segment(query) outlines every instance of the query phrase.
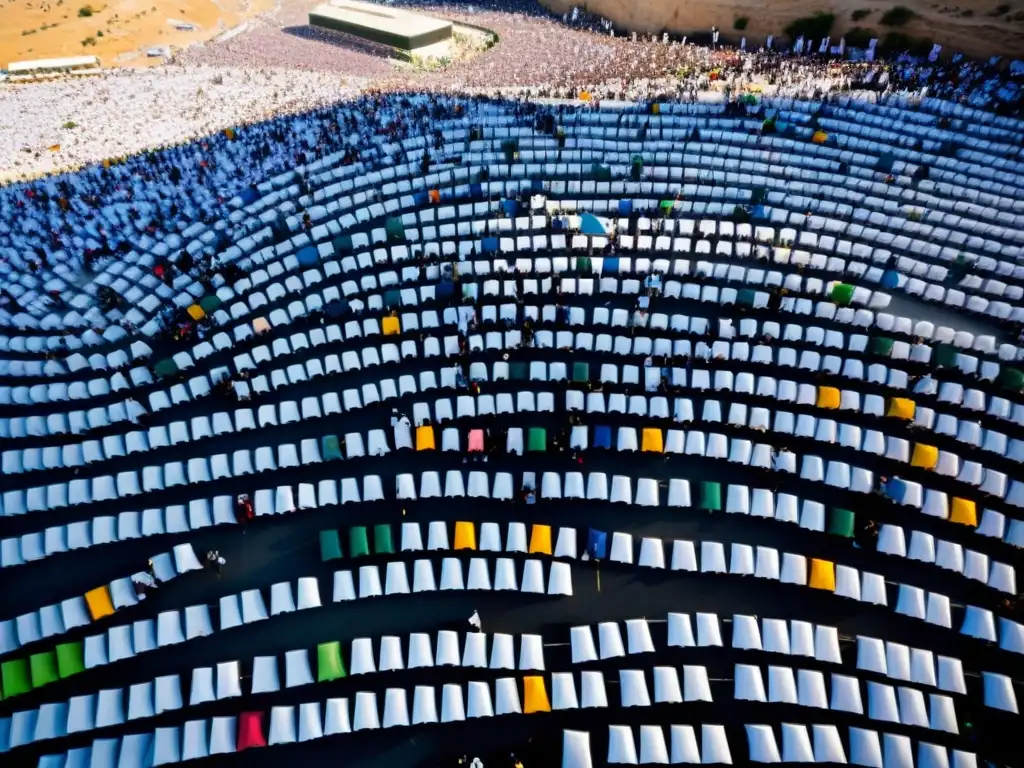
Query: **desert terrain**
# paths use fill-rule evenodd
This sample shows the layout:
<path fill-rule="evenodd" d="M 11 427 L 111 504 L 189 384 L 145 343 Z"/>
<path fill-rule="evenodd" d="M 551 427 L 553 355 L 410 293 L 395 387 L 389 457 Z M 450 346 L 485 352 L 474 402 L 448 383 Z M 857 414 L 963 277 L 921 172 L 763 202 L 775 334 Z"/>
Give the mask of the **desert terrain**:
<path fill-rule="evenodd" d="M 893 31 L 915 38 L 927 38 L 945 46 L 948 52 L 956 50 L 972 56 L 985 57 L 997 54 L 1017 57 L 1024 56 L 1024 0 L 890 0 L 886 2 L 875 0 L 585 0 L 586 9 L 612 20 L 621 27 L 642 32 L 706 33 L 716 25 L 725 37 L 736 40 L 744 35 L 752 42 L 761 43 L 769 35 L 780 35 L 791 21 L 820 12 L 833 13 L 836 19 L 831 34 L 834 41 L 851 28 L 874 30 L 880 38 Z M 901 6 L 915 13 L 909 23 L 898 27 L 886 27 L 880 23 L 882 15 L 895 6 Z M 543 4 L 560 14 L 582 4 L 581 0 L 542 0 Z M 747 19 L 744 31 L 734 30 L 735 19 Z M 852 14 L 865 11 L 870 12 L 855 21 Z"/>
<path fill-rule="evenodd" d="M 160 46 L 182 47 L 220 35 L 258 14 L 275 8 L 274 0 L 91 0 L 0 0 L 0 69 L 18 60 L 94 55 L 99 57 L 103 66 L 145 66 L 161 62 L 160 58 L 146 58 L 145 50 Z M 179 21 L 193 26 L 192 30 L 176 29 Z"/>

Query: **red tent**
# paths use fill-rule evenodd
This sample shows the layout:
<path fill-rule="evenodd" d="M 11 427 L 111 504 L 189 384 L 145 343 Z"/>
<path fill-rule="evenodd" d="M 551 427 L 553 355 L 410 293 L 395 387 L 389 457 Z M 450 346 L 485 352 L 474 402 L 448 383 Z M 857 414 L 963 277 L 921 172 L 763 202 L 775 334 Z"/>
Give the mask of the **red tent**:
<path fill-rule="evenodd" d="M 248 748 L 261 747 L 267 746 L 263 728 L 264 712 L 244 712 L 239 715 L 238 723 L 237 752 Z"/>

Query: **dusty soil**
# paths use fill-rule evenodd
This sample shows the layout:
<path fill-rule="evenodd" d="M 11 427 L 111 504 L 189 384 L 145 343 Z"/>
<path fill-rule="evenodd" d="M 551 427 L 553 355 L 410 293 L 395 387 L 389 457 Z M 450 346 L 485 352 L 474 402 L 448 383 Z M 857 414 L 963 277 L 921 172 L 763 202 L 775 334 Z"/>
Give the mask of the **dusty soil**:
<path fill-rule="evenodd" d="M 781 35 L 785 27 L 794 20 L 821 11 L 835 14 L 832 38 L 835 43 L 846 30 L 855 27 L 875 30 L 882 39 L 887 32 L 895 31 L 917 38 L 928 38 L 945 46 L 948 51 L 961 51 L 971 56 L 986 57 L 997 54 L 1019 57 L 1024 55 L 1024 0 L 875 0 L 584 0 L 542 0 L 543 4 L 561 14 L 576 5 L 586 5 L 587 10 L 610 19 L 623 28 L 644 32 L 706 33 L 715 25 L 733 40 L 745 34 L 749 44 L 762 44 L 768 35 Z M 882 15 L 895 6 L 901 6 L 915 12 L 915 19 L 901 27 L 885 27 L 880 22 Z M 734 31 L 734 21 L 742 16 L 748 20 L 745 31 Z M 869 9 L 870 14 L 857 21 L 852 20 L 852 12 Z"/>
<path fill-rule="evenodd" d="M 155 46 L 184 46 L 217 36 L 257 14 L 273 9 L 275 0 L 106 0 L 0 0 L 0 68 L 6 67 L 10 62 L 31 59 L 97 55 L 103 66 L 147 66 L 161 62 L 159 58 L 147 58 L 144 51 Z M 171 21 L 193 24 L 195 30 L 183 31 L 175 28 Z M 91 8 L 91 15 L 79 16 L 82 8 Z"/>

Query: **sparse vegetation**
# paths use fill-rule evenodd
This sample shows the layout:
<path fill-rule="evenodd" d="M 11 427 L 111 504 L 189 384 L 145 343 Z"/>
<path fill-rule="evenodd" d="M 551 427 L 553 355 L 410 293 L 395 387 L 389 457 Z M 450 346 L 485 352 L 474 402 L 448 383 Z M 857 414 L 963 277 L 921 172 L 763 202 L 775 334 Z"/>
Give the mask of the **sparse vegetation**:
<path fill-rule="evenodd" d="M 960 15 L 965 18 L 973 17 L 974 13 L 973 9 L 965 9 Z"/>
<path fill-rule="evenodd" d="M 794 40 L 802 35 L 806 39 L 814 40 L 826 37 L 830 32 L 835 20 L 834 13 L 818 13 L 812 16 L 796 19 L 787 26 L 784 31 L 787 37 Z"/>
<path fill-rule="evenodd" d="M 1004 15 L 1010 11 L 1012 7 L 1008 4 L 1000 4 L 992 13 L 993 16 L 1000 16 Z"/>
<path fill-rule="evenodd" d="M 880 19 L 880 23 L 885 26 L 896 27 L 903 26 L 910 22 L 916 15 L 912 10 L 902 6 L 895 6 L 884 13 Z"/>
<path fill-rule="evenodd" d="M 748 24 L 749 20 L 747 16 L 736 17 L 733 24 L 733 29 L 740 31 L 745 30 Z"/>
<path fill-rule="evenodd" d="M 62 126 L 63 129 L 68 130 L 72 130 L 77 127 L 77 123 L 71 120 L 65 122 Z"/>
<path fill-rule="evenodd" d="M 97 38 L 101 38 L 104 37 L 104 32 L 101 30 L 99 30 L 96 35 Z"/>
<path fill-rule="evenodd" d="M 856 9 L 851 14 L 851 19 L 854 21 L 858 21 L 870 15 L 872 11 L 869 9 Z"/>
<path fill-rule="evenodd" d="M 80 18 L 87 18 L 93 16 L 96 10 L 90 5 L 84 5 L 79 8 L 77 14 Z"/>
<path fill-rule="evenodd" d="M 36 33 L 39 30 L 33 29 L 29 29 L 21 31 L 21 36 L 28 36 Z"/>
<path fill-rule="evenodd" d="M 877 38 L 877 33 L 872 29 L 867 29 L 859 27 L 854 27 L 847 32 L 844 37 L 848 46 L 854 48 L 865 49 L 869 46 L 871 39 Z"/>
<path fill-rule="evenodd" d="M 897 32 L 889 32 L 881 41 L 881 46 L 883 50 L 891 53 L 909 51 L 913 46 L 914 42 L 912 38 L 905 34 Z"/>
<path fill-rule="evenodd" d="M 95 37 L 90 36 L 85 38 L 80 42 L 83 47 L 95 46 L 97 41 Z"/>

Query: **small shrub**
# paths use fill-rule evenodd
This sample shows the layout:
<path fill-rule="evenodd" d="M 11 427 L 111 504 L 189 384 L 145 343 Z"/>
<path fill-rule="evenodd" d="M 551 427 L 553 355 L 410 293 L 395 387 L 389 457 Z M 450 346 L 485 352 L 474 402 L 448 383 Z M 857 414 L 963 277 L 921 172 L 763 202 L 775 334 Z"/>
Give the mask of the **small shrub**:
<path fill-rule="evenodd" d="M 748 17 L 743 16 L 735 18 L 733 26 L 735 30 L 741 31 L 746 29 L 749 21 Z"/>
<path fill-rule="evenodd" d="M 890 32 L 885 36 L 881 42 L 881 47 L 886 51 L 892 53 L 907 51 L 913 47 L 914 41 L 908 36 L 902 33 L 896 32 Z"/>
<path fill-rule="evenodd" d="M 82 47 L 95 46 L 96 44 L 96 37 L 90 36 L 82 40 L 81 43 Z"/>
<path fill-rule="evenodd" d="M 784 30 L 786 36 L 792 40 L 802 36 L 810 40 L 815 40 L 826 37 L 830 32 L 835 20 L 834 13 L 816 13 L 815 15 L 794 20 Z"/>
<path fill-rule="evenodd" d="M 68 130 L 72 130 L 77 127 L 77 123 L 71 120 L 65 122 L 62 126 L 62 128 Z"/>
<path fill-rule="evenodd" d="M 867 29 L 859 27 L 854 27 L 848 31 L 845 35 L 846 42 L 848 46 L 854 48 L 865 49 L 869 46 L 871 39 L 875 39 L 877 35 L 873 29 Z"/>
<path fill-rule="evenodd" d="M 1011 10 L 1011 6 L 1008 4 L 1000 4 L 992 13 L 993 16 L 1001 16 L 1006 14 Z"/>
<path fill-rule="evenodd" d="M 851 19 L 854 21 L 858 21 L 868 16 L 872 11 L 869 9 L 856 9 L 851 14 Z"/>
<path fill-rule="evenodd" d="M 86 18 L 93 16 L 95 12 L 91 5 L 86 5 L 79 8 L 77 14 L 79 17 Z"/>
<path fill-rule="evenodd" d="M 28 36 L 36 33 L 38 31 L 35 29 L 27 29 L 29 30 L 24 30 L 21 32 L 21 36 Z"/>
<path fill-rule="evenodd" d="M 961 14 L 961 16 L 966 18 L 973 17 L 974 13 L 973 9 L 965 9 Z"/>
<path fill-rule="evenodd" d="M 911 10 L 902 6 L 896 6 L 885 12 L 880 19 L 880 23 L 885 26 L 896 27 L 903 26 L 912 20 L 916 14 Z"/>
<path fill-rule="evenodd" d="M 99 30 L 96 35 L 97 38 L 101 38 L 104 37 L 104 32 L 101 30 Z"/>

